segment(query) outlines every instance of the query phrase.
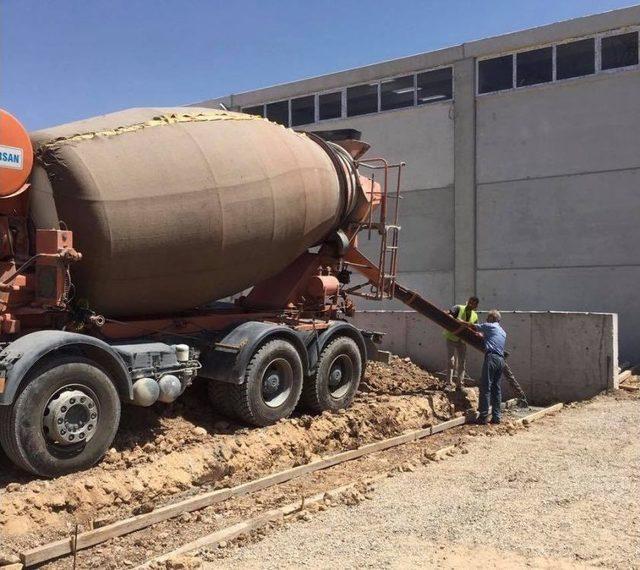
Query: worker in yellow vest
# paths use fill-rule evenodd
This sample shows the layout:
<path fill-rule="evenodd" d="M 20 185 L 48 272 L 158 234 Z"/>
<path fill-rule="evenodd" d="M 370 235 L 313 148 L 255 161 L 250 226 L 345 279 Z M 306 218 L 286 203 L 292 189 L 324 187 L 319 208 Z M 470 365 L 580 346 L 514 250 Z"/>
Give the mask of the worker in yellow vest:
<path fill-rule="evenodd" d="M 444 336 L 446 341 L 448 360 L 448 389 L 461 389 L 463 386 L 466 364 L 466 343 L 449 331 L 444 331 Z M 476 310 L 479 304 L 479 299 L 473 296 L 468 299 L 466 305 L 455 305 L 449 312 L 453 316 L 462 322 L 468 323 L 472 325 L 478 322 L 478 317 Z"/>

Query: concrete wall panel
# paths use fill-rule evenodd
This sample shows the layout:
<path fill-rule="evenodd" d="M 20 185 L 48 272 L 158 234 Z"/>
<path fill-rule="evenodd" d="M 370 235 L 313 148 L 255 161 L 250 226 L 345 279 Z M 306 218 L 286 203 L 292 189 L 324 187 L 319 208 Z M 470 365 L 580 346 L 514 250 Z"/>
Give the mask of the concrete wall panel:
<path fill-rule="evenodd" d="M 482 183 L 636 167 L 640 166 L 640 141 L 638 134 L 640 127 L 640 71 L 629 71 L 622 73 L 611 73 L 567 82 L 477 97 L 477 156 L 478 182 Z"/>
<path fill-rule="evenodd" d="M 407 325 L 405 312 L 399 311 L 396 312 L 372 310 L 358 312 L 357 317 L 352 320 L 360 329 L 381 332 L 385 333 L 383 339 L 381 346 L 386 350 L 390 351 L 394 354 L 406 354 L 407 349 L 406 340 Z"/>
<path fill-rule="evenodd" d="M 319 125 L 315 125 L 309 130 L 353 128 L 362 132 L 362 139 L 373 146 L 366 156 L 373 157 L 383 157 L 393 163 L 404 161 L 407 165 L 403 173 L 402 191 L 407 192 L 418 189 L 444 188 L 453 185 L 453 103 L 445 102 L 338 120 L 326 121 Z"/>
<path fill-rule="evenodd" d="M 453 246 L 454 236 L 453 213 L 453 188 L 441 188 L 443 189 L 423 190 L 406 193 L 400 203 L 400 211 L 399 222 L 401 226 L 400 237 L 400 247 L 398 257 L 398 269 L 403 272 L 436 271 L 449 271 L 453 269 Z M 358 246 L 365 255 L 376 262 L 379 256 L 380 240 L 377 232 L 372 231 L 370 240 L 367 232 L 363 231 L 358 237 Z"/>
<path fill-rule="evenodd" d="M 577 311 L 589 311 L 619 313 L 620 360 L 637 362 L 640 351 L 640 329 L 638 315 L 640 315 L 640 298 L 637 293 L 640 280 L 640 267 L 598 267 L 591 268 L 534 269 L 522 270 L 483 270 L 478 273 L 478 290 L 483 306 L 496 306 L 503 309 Z"/>
<path fill-rule="evenodd" d="M 441 272 L 430 272 L 400 273 L 398 279 L 403 285 L 418 292 L 426 297 L 433 303 L 441 307 L 448 307 L 452 305 L 453 301 L 453 276 L 452 272 L 443 271 Z M 396 305 L 402 308 L 407 308 L 396 300 Z"/>
<path fill-rule="evenodd" d="M 482 185 L 478 189 L 478 227 L 477 244 L 479 268 L 513 268 L 586 266 L 640 265 L 640 225 L 637 220 L 640 209 L 640 169 Z"/>
<path fill-rule="evenodd" d="M 617 316 L 612 314 L 503 312 L 503 325 L 507 333 L 507 348 L 510 352 L 509 362 L 518 381 L 532 404 L 545 405 L 560 401 L 568 402 L 589 398 L 605 390 L 615 387 L 616 370 Z M 443 371 L 447 368 L 445 342 L 440 328 L 412 311 L 358 312 L 352 321 L 361 328 L 390 332 L 383 339 L 381 347 L 401 356 L 408 356 L 416 363 L 432 371 Z M 467 371 L 472 378 L 479 379 L 483 355 L 470 347 L 468 348 Z M 504 400 L 513 396 L 503 379 Z"/>
<path fill-rule="evenodd" d="M 453 188 L 445 188 L 434 190 L 408 192 L 401 201 L 400 220 L 401 229 L 400 236 L 400 247 L 398 261 L 399 270 L 404 272 L 427 271 L 445 271 L 453 269 L 453 249 L 454 235 L 453 212 Z"/>
<path fill-rule="evenodd" d="M 533 313 L 531 317 L 531 376 L 536 379 L 531 388 L 531 400 L 544 405 L 560 401 L 566 402 L 578 399 L 575 394 L 583 394 L 583 398 L 592 397 L 608 387 L 613 387 L 614 380 L 612 377 L 614 352 L 612 339 L 614 315 L 601 314 Z"/>

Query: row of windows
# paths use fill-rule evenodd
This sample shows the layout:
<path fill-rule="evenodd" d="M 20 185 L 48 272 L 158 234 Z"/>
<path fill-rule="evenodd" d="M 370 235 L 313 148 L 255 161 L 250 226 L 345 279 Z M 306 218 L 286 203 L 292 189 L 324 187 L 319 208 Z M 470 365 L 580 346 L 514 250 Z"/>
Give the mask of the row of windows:
<path fill-rule="evenodd" d="M 546 83 L 558 80 L 591 75 L 602 71 L 639 65 L 639 31 L 623 33 L 588 38 L 481 60 L 478 63 L 478 93 L 481 94 Z M 244 108 L 242 112 L 264 117 L 286 126 L 296 127 L 326 120 L 356 116 L 453 99 L 452 67 L 438 69 L 350 87 L 328 93 L 321 93 Z"/>
<path fill-rule="evenodd" d="M 453 85 L 452 68 L 448 67 L 376 82 L 349 87 L 335 92 L 312 95 L 243 108 L 242 112 L 265 117 L 282 125 L 295 127 L 324 120 L 356 116 L 452 99 L 453 95 Z"/>
<path fill-rule="evenodd" d="M 483 60 L 478 62 L 478 94 L 545 83 L 553 81 L 595 74 L 596 72 L 638 65 L 639 61 L 638 50 L 639 36 L 637 31 L 619 34 L 579 40 Z"/>

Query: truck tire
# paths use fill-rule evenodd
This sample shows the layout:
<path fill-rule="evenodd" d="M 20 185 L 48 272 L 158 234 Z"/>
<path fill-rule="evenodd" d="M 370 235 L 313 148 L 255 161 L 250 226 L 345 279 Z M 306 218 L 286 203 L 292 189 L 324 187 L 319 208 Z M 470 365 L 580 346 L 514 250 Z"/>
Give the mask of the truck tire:
<path fill-rule="evenodd" d="M 353 400 L 359 386 L 362 372 L 362 358 L 359 348 L 354 340 L 345 336 L 340 336 L 331 341 L 323 350 L 320 355 L 316 375 L 305 378 L 301 400 L 303 407 L 310 411 L 318 413 L 325 411 L 333 412 L 349 407 Z"/>
<path fill-rule="evenodd" d="M 289 416 L 294 410 L 299 400 L 302 389 L 303 367 L 301 358 L 297 350 L 289 341 L 276 339 L 266 343 L 255 352 L 246 368 L 243 385 L 230 385 L 233 407 L 236 417 L 241 421 L 258 426 L 267 426 Z"/>
<path fill-rule="evenodd" d="M 236 419 L 236 415 L 233 408 L 234 399 L 233 394 L 235 385 L 225 382 L 210 380 L 208 383 L 208 393 L 210 401 L 219 413 L 230 419 Z"/>
<path fill-rule="evenodd" d="M 12 462 L 22 469 L 43 477 L 54 477 L 91 467 L 102 458 L 111 445 L 118 428 L 121 406 L 116 388 L 105 372 L 92 361 L 78 356 L 51 359 L 39 366 L 30 373 L 12 405 L 0 407 L 0 444 Z"/>

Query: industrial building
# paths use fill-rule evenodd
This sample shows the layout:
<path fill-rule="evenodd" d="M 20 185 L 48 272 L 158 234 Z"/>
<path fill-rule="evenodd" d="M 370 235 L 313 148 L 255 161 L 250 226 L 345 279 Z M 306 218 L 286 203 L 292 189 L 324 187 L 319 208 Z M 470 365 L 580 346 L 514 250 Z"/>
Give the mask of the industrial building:
<path fill-rule="evenodd" d="M 638 56 L 640 5 L 486 39 L 328 75 L 209 100 L 196 105 L 229 108 L 263 116 L 296 129 L 308 131 L 350 128 L 362 131 L 362 138 L 373 145 L 369 154 L 407 163 L 402 187 L 399 279 L 443 307 L 463 301 L 473 292 L 480 297 L 483 308 L 615 312 L 619 314 L 620 361 L 640 358 L 640 222 L 640 68 Z"/>

